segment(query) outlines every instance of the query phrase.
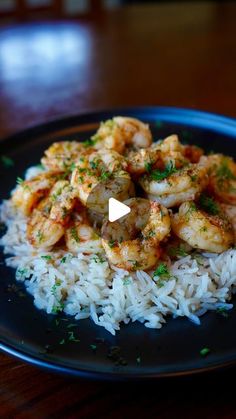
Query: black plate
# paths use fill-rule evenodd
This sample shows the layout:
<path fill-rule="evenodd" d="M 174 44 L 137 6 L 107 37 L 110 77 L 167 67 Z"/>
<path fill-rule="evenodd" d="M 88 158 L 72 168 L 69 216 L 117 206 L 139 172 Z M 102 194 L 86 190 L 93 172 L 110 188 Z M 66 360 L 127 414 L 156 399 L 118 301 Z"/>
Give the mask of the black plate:
<path fill-rule="evenodd" d="M 196 326 L 186 319 L 175 319 L 169 318 L 167 323 L 161 330 L 151 330 L 138 323 L 122 326 L 116 337 L 112 336 L 102 328 L 97 326 L 90 320 L 75 322 L 70 317 L 48 315 L 34 307 L 32 297 L 25 293 L 24 286 L 14 281 L 14 269 L 4 267 L 4 255 L 0 252 L 0 329 L 1 349 L 21 359 L 37 365 L 68 374 L 93 378 L 112 379 L 142 379 L 195 373 L 218 368 L 235 363 L 236 359 L 236 307 L 231 310 L 228 319 L 217 313 L 207 313 L 202 319 L 201 326 Z M 1 142 L 1 155 L 5 155 L 13 159 L 15 163 L 13 167 L 4 168 L 1 164 L 0 174 L 1 184 L 1 198 L 7 198 L 14 185 L 17 176 L 23 176 L 25 168 L 38 163 L 45 149 L 54 139 L 86 139 L 95 131 L 98 122 L 119 114 L 137 117 L 150 123 L 155 139 L 162 138 L 172 133 L 180 134 L 181 140 L 201 146 L 208 150 L 220 151 L 235 157 L 236 151 L 236 121 L 216 115 L 201 112 L 171 108 L 138 108 L 134 109 L 121 109 L 72 117 L 42 125 L 17 134 Z M 63 338 L 67 343 L 70 330 L 74 330 L 74 335 L 81 341 L 62 344 Z M 204 346 L 212 349 L 208 357 L 201 357 L 200 351 Z M 77 327 L 72 329 L 68 326 L 77 322 Z"/>

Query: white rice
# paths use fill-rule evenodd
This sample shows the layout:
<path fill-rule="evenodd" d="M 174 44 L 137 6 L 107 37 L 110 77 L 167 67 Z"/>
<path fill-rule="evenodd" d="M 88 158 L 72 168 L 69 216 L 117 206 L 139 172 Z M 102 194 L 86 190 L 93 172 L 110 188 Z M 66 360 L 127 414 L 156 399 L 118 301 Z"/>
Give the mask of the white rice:
<path fill-rule="evenodd" d="M 137 321 L 142 322 L 147 328 L 161 328 L 166 321 L 166 316 L 171 315 L 175 317 L 185 316 L 195 323 L 200 324 L 199 316 L 203 315 L 207 310 L 215 310 L 223 307 L 227 310 L 232 308 L 232 304 L 226 303 L 230 299 L 236 283 L 236 250 L 231 249 L 220 255 L 206 254 L 196 257 L 190 255 L 180 259 L 170 265 L 170 278 L 161 282 L 161 287 L 158 282 L 158 278 L 152 279 L 152 272 L 148 273 L 141 271 L 133 273 L 114 267 L 110 267 L 104 254 L 98 255 L 71 254 L 62 250 L 54 252 L 46 252 L 34 249 L 26 241 L 26 219 L 21 215 L 16 213 L 12 207 L 10 201 L 4 201 L 0 208 L 0 220 L 7 225 L 7 233 L 0 239 L 0 243 L 4 248 L 4 253 L 15 255 L 6 259 L 6 263 L 9 267 L 16 268 L 16 280 L 24 282 L 28 292 L 33 295 L 36 307 L 50 313 L 61 310 L 77 319 L 84 319 L 90 317 L 97 325 L 102 326 L 112 334 L 119 330 L 122 322 L 127 323 Z"/>

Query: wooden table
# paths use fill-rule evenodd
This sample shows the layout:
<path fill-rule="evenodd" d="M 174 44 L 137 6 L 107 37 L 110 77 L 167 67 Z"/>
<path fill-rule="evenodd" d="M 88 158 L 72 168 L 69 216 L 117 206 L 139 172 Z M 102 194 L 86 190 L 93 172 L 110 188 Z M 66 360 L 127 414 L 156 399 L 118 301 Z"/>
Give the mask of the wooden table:
<path fill-rule="evenodd" d="M 130 105 L 168 105 L 203 109 L 236 117 L 236 3 L 195 3 L 175 3 L 145 6 L 127 6 L 116 11 L 102 14 L 96 19 L 82 19 L 78 21 L 43 22 L 19 24 L 4 24 L 0 29 L 0 138 L 30 126 L 67 115 L 117 106 Z M 60 377 L 21 363 L 2 354 L 0 358 L 0 418 L 44 418 L 77 417 L 81 418 L 132 417 L 139 414 L 147 417 L 218 418 L 236 418 L 234 386 L 229 384 L 230 378 L 234 379 L 236 369 L 197 377 L 168 380 L 147 384 L 115 384 L 92 382 Z"/>

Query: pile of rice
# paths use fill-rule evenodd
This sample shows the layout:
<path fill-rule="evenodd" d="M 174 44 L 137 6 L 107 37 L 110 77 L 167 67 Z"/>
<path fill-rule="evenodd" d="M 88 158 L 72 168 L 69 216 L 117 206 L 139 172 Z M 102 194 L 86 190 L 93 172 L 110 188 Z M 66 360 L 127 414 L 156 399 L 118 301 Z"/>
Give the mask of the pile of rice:
<path fill-rule="evenodd" d="M 233 305 L 224 303 L 231 298 L 231 294 L 236 283 L 236 250 L 230 250 L 218 256 L 208 255 L 194 257 L 189 255 L 174 262 L 169 268 L 170 278 L 158 285 L 158 278 L 153 279 L 151 275 L 143 271 L 132 273 L 114 267 L 110 268 L 104 254 L 86 255 L 82 254 L 74 255 L 63 251 L 49 252 L 37 251 L 26 242 L 26 219 L 14 213 L 9 201 L 5 201 L 1 207 L 1 219 L 8 227 L 7 233 L 0 240 L 6 254 L 14 254 L 15 256 L 6 258 L 6 263 L 9 267 L 16 268 L 16 280 L 24 281 L 28 291 L 33 295 L 35 304 L 39 309 L 43 309 L 50 313 L 62 311 L 79 319 L 91 317 L 96 324 L 104 327 L 113 334 L 120 329 L 120 322 L 141 321 L 146 327 L 155 328 L 160 328 L 165 321 L 165 315 L 170 314 L 177 316 L 185 316 L 196 323 L 200 323 L 199 316 L 203 314 L 208 310 L 223 307 L 229 310 Z"/>
<path fill-rule="evenodd" d="M 84 319 L 90 317 L 97 325 L 102 326 L 114 335 L 120 328 L 120 322 L 141 321 L 147 328 L 161 328 L 167 315 L 178 316 L 185 316 L 195 323 L 200 324 L 199 317 L 208 310 L 222 309 L 226 310 L 231 309 L 233 305 L 226 302 L 230 299 L 236 285 L 236 250 L 232 249 L 218 255 L 209 254 L 195 255 L 190 255 L 180 258 L 169 266 L 170 276 L 167 280 L 160 281 L 158 277 L 153 278 L 151 274 L 141 271 L 131 272 L 109 266 L 105 254 L 76 255 L 60 250 L 48 252 L 34 249 L 26 240 L 26 218 L 15 211 L 9 200 L 3 202 L 0 208 L 0 220 L 7 225 L 7 233 L 0 239 L 0 243 L 4 248 L 4 253 L 14 255 L 6 258 L 6 265 L 16 269 L 16 279 L 25 283 L 28 292 L 33 295 L 36 307 L 44 310 L 48 313 L 56 313 L 62 311 L 78 319 Z"/>

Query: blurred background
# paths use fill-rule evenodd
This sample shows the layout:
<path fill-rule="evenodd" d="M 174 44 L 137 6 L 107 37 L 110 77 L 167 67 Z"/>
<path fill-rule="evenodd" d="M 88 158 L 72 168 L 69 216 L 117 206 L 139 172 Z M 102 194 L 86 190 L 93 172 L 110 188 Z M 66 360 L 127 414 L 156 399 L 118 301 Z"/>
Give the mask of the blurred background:
<path fill-rule="evenodd" d="M 33 125 L 64 116 L 119 106 L 140 105 L 165 105 L 195 108 L 221 113 L 236 117 L 236 3 L 224 1 L 167 1 L 89 0 L 0 0 L 0 138 Z"/>

